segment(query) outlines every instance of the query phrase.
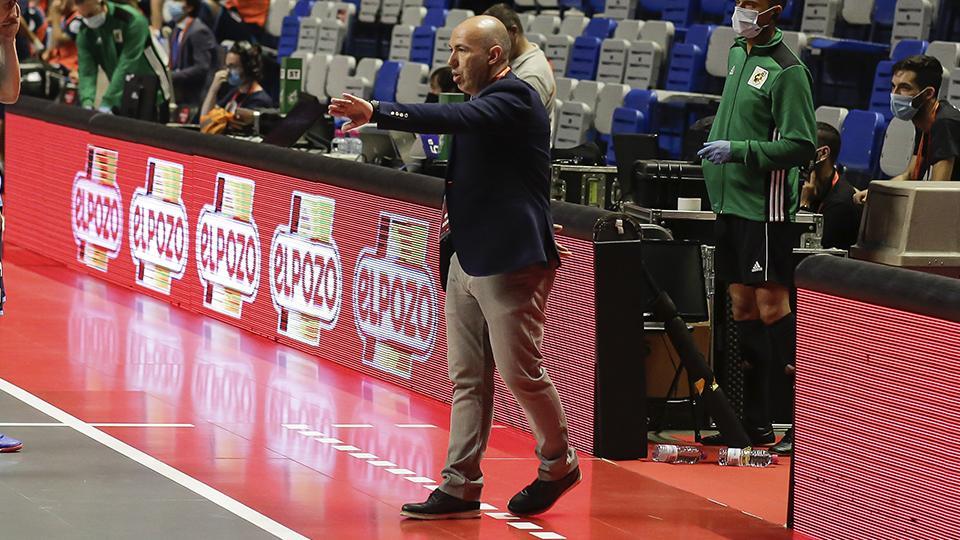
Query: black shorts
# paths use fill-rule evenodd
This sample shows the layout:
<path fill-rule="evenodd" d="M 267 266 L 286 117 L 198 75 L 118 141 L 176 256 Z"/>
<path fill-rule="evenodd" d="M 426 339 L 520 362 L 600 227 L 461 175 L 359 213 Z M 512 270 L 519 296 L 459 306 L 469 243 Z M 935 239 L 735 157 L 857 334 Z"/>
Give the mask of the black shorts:
<path fill-rule="evenodd" d="M 715 269 L 716 280 L 728 284 L 739 284 L 755 286 L 771 281 L 792 288 L 794 274 L 793 249 L 797 241 L 796 236 L 791 230 L 790 223 L 782 222 L 764 222 L 754 221 L 731 215 L 717 215 L 715 230 L 716 236 Z"/>

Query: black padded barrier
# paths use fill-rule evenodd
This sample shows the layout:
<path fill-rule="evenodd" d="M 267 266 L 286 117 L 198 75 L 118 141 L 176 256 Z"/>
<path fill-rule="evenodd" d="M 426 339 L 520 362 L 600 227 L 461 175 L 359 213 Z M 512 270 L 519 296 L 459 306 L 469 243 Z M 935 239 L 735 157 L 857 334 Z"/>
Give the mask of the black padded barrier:
<path fill-rule="evenodd" d="M 223 136 L 207 135 L 191 130 L 169 127 L 154 123 L 96 112 L 26 96 L 22 96 L 17 104 L 7 109 L 12 113 L 87 131 L 96 134 L 191 155 L 198 155 L 311 181 L 318 182 L 439 209 L 442 201 L 443 179 L 377 166 L 331 158 L 320 155 Z M 562 202 L 552 201 L 553 222 L 563 226 L 563 234 L 582 240 L 592 241 L 594 224 L 610 211 Z"/>

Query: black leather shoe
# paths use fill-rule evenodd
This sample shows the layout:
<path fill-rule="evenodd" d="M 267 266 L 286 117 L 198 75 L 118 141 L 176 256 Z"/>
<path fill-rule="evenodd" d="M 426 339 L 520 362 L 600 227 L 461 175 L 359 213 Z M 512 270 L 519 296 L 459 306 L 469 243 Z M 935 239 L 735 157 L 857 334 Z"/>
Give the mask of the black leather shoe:
<path fill-rule="evenodd" d="M 536 480 L 518 493 L 509 501 L 508 508 L 511 513 L 518 516 L 528 516 L 542 513 L 550 509 L 562 495 L 574 487 L 581 481 L 582 477 L 579 466 L 569 474 L 557 481 L 550 481 Z"/>
<path fill-rule="evenodd" d="M 769 450 L 774 453 L 781 455 L 791 455 L 793 448 L 793 428 L 791 427 L 784 435 L 780 441 Z"/>
<path fill-rule="evenodd" d="M 414 519 L 429 520 L 481 518 L 480 501 L 468 501 L 454 497 L 443 492 L 439 488 L 434 490 L 424 503 L 409 503 L 402 506 L 401 516 Z"/>
<path fill-rule="evenodd" d="M 757 446 L 772 445 L 776 440 L 776 436 L 771 425 L 760 428 L 745 428 L 752 445 Z M 721 433 L 701 438 L 701 444 L 705 446 L 730 446 Z"/>

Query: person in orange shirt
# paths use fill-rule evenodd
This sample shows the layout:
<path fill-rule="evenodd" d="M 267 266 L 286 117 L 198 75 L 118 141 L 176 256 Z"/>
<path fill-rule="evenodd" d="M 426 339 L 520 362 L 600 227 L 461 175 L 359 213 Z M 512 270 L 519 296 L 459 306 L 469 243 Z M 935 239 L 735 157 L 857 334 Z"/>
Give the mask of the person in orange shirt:
<path fill-rule="evenodd" d="M 225 8 L 220 12 L 216 38 L 220 41 L 227 39 L 238 41 L 244 40 L 258 43 L 262 40 L 270 4 L 270 0 L 228 0 L 223 4 Z"/>

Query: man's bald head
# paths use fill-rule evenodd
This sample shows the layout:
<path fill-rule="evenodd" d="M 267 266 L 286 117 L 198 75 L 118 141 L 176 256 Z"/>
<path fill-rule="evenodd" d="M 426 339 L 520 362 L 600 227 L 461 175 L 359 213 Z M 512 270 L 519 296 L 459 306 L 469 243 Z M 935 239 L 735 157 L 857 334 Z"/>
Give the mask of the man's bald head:
<path fill-rule="evenodd" d="M 482 15 L 469 18 L 454 28 L 450 40 L 451 56 L 448 62 L 453 70 L 455 81 L 461 90 L 473 96 L 491 83 L 499 72 L 509 64 L 511 45 L 509 33 L 503 23 L 494 17 Z"/>

